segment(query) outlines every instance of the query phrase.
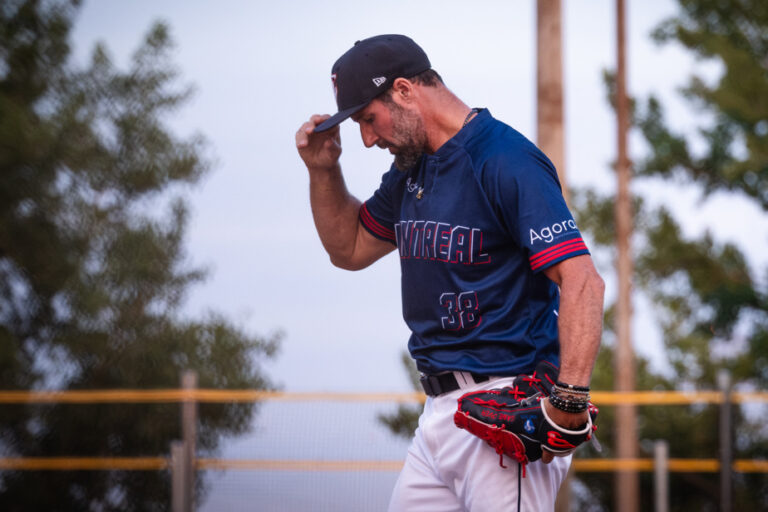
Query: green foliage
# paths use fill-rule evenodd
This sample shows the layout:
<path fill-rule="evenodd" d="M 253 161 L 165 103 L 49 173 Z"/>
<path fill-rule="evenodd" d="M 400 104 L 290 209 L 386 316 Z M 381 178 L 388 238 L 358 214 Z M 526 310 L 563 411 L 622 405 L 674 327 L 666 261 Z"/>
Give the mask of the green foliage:
<path fill-rule="evenodd" d="M 209 169 L 201 136 L 181 140 L 169 131 L 165 120 L 189 98 L 190 88 L 177 86 L 178 75 L 170 59 L 172 44 L 167 26 L 153 25 L 125 72 L 114 68 L 104 47 L 96 47 L 89 65 L 82 70 L 69 62 L 69 34 L 79 2 L 15 0 L 0 5 L 0 389 L 66 388 L 73 389 L 178 387 L 182 370 L 196 370 L 201 388 L 271 388 L 261 366 L 278 348 L 279 336 L 253 336 L 214 312 L 201 319 L 184 319 L 180 309 L 189 287 L 205 277 L 200 270 L 187 268 L 183 242 L 188 215 L 182 193 Z M 0 406 L 0 454 L 18 456 L 166 456 L 171 441 L 181 437 L 178 404 L 94 405 Z M 5 472 L 0 475 L 0 510 L 165 510 L 171 501 L 168 475 L 156 472 Z M 198 447 L 203 454 L 215 451 L 222 437 L 245 432 L 258 406 L 251 404 L 201 405 Z"/>
<path fill-rule="evenodd" d="M 711 357 L 712 345 L 725 344 L 741 335 L 747 323 L 753 327 L 747 331 L 757 339 L 749 344 L 758 344 L 768 320 L 766 313 L 766 292 L 754 276 L 742 252 L 733 244 L 718 244 L 711 233 L 706 233 L 697 239 L 686 239 L 677 223 L 666 208 L 649 211 L 643 207 L 642 200 L 635 203 L 636 228 L 635 259 L 636 283 L 656 307 L 670 361 L 675 367 L 679 376 L 697 381 L 707 367 L 706 385 L 714 387 L 716 366 L 721 367 L 724 361 Z M 614 246 L 612 227 L 613 197 L 601 197 L 593 191 L 574 193 L 575 210 L 581 228 L 591 234 L 596 245 L 612 253 Z M 756 386 L 764 386 L 765 382 L 757 373 L 740 374 L 741 381 L 750 381 Z M 739 366 L 736 356 L 740 350 L 727 350 L 732 366 Z M 691 360 L 691 353 L 698 352 L 697 361 Z M 606 321 L 606 328 L 610 328 L 613 321 Z"/>
<path fill-rule="evenodd" d="M 760 0 L 742 0 L 731 2 L 712 0 L 680 0 L 680 13 L 657 28 L 653 34 L 658 42 L 677 42 L 702 59 L 717 63 L 722 69 L 722 75 L 712 83 L 694 75 L 683 92 L 697 109 L 709 114 L 709 122 L 700 128 L 696 139 L 683 134 L 677 134 L 667 126 L 662 107 L 656 98 L 650 97 L 638 117 L 638 126 L 652 147 L 650 155 L 636 169 L 640 174 L 665 176 L 680 175 L 694 180 L 704 186 L 705 192 L 724 191 L 737 191 L 751 198 L 763 209 L 768 209 L 768 59 L 768 5 Z M 705 147 L 698 155 L 692 148 L 694 140 Z"/>

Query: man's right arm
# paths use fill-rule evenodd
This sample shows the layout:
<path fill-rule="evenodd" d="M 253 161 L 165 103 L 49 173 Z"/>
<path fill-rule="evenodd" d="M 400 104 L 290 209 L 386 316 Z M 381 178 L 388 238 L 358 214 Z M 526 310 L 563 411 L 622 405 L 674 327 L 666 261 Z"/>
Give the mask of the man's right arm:
<path fill-rule="evenodd" d="M 325 132 L 315 133 L 313 128 L 329 117 L 315 115 L 299 129 L 296 135 L 296 147 L 308 170 L 310 178 L 310 199 L 314 221 L 322 243 L 334 265 L 349 270 L 358 270 L 366 267 L 393 250 L 395 246 L 374 237 L 365 230 L 358 220 L 358 216 L 361 203 L 348 192 L 338 161 L 341 153 L 341 146 L 338 126 Z"/>

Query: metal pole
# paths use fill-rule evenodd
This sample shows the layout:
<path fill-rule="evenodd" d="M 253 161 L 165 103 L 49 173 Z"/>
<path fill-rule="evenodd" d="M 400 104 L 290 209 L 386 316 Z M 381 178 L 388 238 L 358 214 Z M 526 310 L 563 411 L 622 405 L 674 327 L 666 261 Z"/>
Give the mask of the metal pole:
<path fill-rule="evenodd" d="M 732 398 L 731 393 L 732 389 L 731 376 L 728 370 L 719 370 L 717 378 L 719 387 L 723 393 L 723 401 L 720 408 L 719 428 L 720 446 L 720 508 L 721 512 L 730 512 L 732 509 L 732 438 Z"/>
<path fill-rule="evenodd" d="M 195 508 L 194 500 L 195 478 L 196 452 L 197 402 L 185 399 L 182 403 L 182 436 L 184 448 L 184 462 L 185 512 L 192 512 Z M 197 388 L 197 374 L 193 371 L 185 371 L 182 376 L 181 385 L 184 390 L 192 391 Z"/>
<path fill-rule="evenodd" d="M 669 453 L 668 442 L 663 440 L 657 440 L 654 444 L 654 476 L 655 512 L 668 512 L 669 508 Z"/>

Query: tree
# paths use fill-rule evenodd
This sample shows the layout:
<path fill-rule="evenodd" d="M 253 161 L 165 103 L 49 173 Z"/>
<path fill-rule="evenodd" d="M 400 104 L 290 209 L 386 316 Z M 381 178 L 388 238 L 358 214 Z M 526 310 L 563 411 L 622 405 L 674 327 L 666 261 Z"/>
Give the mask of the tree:
<path fill-rule="evenodd" d="M 646 176 L 658 176 L 668 179 L 678 175 L 684 176 L 701 185 L 706 194 L 718 191 L 733 191 L 744 195 L 764 210 L 768 210 L 768 82 L 766 78 L 768 46 L 768 5 L 757 0 L 740 0 L 732 2 L 720 2 L 716 0 L 679 0 L 681 11 L 679 15 L 662 23 L 652 35 L 660 43 L 677 42 L 689 50 L 698 58 L 719 63 L 723 70 L 718 80 L 711 84 L 701 77 L 693 76 L 682 94 L 699 110 L 710 115 L 710 121 L 699 129 L 698 137 L 707 149 L 697 155 L 692 148 L 692 137 L 675 133 L 667 127 L 659 101 L 653 97 L 648 100 L 646 110 L 638 117 L 638 126 L 652 147 L 650 155 L 638 166 L 638 174 Z"/>
<path fill-rule="evenodd" d="M 166 25 L 155 24 L 134 56 L 128 72 L 115 69 L 102 45 L 96 48 L 89 66 L 83 70 L 69 61 L 69 33 L 80 3 L 76 1 L 13 0 L 0 5 L 0 389 L 70 388 L 177 388 L 182 370 L 197 370 L 201 387 L 232 388 L 271 388 L 261 364 L 277 350 L 279 334 L 266 337 L 249 334 L 217 313 L 202 319 L 184 318 L 181 308 L 186 293 L 205 273 L 187 266 L 183 243 L 188 214 L 182 193 L 209 170 L 203 138 L 177 139 L 166 126 L 166 118 L 187 100 L 191 89 L 177 85 L 178 75 L 170 59 L 172 44 Z M 170 440 L 180 438 L 178 405 L 60 406 L 4 406 L 0 419 L 0 450 L 8 456 L 131 456 L 168 454 Z M 8 472 L 0 474 L 0 510 L 165 510 L 170 502 L 169 477 L 161 472 Z M 251 404 L 201 405 L 198 446 L 201 453 L 213 453 L 222 436 L 244 432 L 257 408 Z"/>

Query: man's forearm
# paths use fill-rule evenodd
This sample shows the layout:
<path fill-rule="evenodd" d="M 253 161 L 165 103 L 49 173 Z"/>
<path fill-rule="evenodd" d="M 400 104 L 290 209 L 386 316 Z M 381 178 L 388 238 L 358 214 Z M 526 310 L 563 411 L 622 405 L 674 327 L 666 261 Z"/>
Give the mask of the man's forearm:
<path fill-rule="evenodd" d="M 547 276 L 560 287 L 560 303 L 558 324 L 560 347 L 560 365 L 559 380 L 564 383 L 579 386 L 589 386 L 592 372 L 601 341 L 604 287 L 603 281 L 595 269 L 590 256 L 584 255 L 568 259 L 546 270 Z M 576 428 L 581 426 L 587 421 L 588 411 L 577 413 L 566 412 L 556 408 L 547 401 L 544 405 L 553 422 L 565 428 Z M 541 460 L 548 464 L 554 456 L 545 450 Z"/>
<path fill-rule="evenodd" d="M 601 341 L 602 326 L 604 283 L 596 272 L 590 272 L 581 279 L 564 281 L 561 286 L 559 317 L 560 354 L 561 358 L 560 380 L 568 384 L 588 386 Z"/>
<path fill-rule="evenodd" d="M 331 169 L 309 170 L 310 180 L 310 199 L 313 216 L 316 228 L 322 243 L 333 263 L 342 266 L 344 262 L 353 255 L 358 226 L 358 214 L 361 203 L 348 192 L 341 170 L 338 164 Z"/>

